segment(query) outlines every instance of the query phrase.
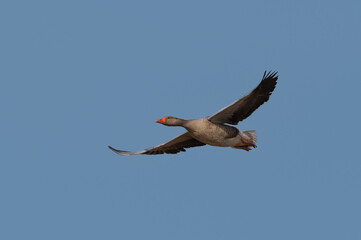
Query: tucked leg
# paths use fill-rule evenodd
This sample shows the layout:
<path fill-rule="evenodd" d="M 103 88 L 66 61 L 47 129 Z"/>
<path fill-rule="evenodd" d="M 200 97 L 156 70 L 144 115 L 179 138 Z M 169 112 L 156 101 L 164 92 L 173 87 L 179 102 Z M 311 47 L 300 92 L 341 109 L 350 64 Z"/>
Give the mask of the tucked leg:
<path fill-rule="evenodd" d="M 252 149 L 248 146 L 236 146 L 231 148 L 246 150 L 247 151 L 251 150 Z"/>
<path fill-rule="evenodd" d="M 242 142 L 247 146 L 244 147 L 252 147 L 256 148 L 257 147 L 253 142 L 246 140 L 248 139 L 242 138 L 241 137 Z"/>

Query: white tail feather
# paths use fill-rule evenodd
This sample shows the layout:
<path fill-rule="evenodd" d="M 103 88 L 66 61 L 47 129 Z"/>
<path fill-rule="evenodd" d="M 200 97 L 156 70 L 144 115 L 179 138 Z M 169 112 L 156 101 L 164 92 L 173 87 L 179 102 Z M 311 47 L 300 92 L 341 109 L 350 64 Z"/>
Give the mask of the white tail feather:
<path fill-rule="evenodd" d="M 249 130 L 247 131 L 243 131 L 241 132 L 241 136 L 245 138 L 249 141 L 254 144 L 256 143 L 257 139 L 256 131 L 254 130 Z"/>

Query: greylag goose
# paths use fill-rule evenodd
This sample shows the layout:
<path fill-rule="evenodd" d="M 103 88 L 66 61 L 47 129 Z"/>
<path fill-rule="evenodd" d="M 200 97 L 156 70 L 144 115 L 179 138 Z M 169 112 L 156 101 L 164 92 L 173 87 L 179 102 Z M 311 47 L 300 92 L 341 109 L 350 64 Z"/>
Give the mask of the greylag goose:
<path fill-rule="evenodd" d="M 169 154 L 175 154 L 182 151 L 184 152 L 186 148 L 208 145 L 224 147 L 231 147 L 237 149 L 242 149 L 247 151 L 251 150 L 251 147 L 256 147 L 256 141 L 257 139 L 255 130 L 241 131 L 230 125 L 234 125 L 250 116 L 257 108 L 267 101 L 275 88 L 278 77 L 277 72 L 265 72 L 263 76 L 262 80 L 258 86 L 248 94 L 234 102 L 228 106 L 220 110 L 212 116 L 206 117 L 200 119 L 186 120 L 170 116 L 163 117 L 155 122 L 168 126 L 181 126 L 188 131 L 174 138 L 167 142 L 154 147 L 139 151 L 133 152 L 118 150 L 108 146 L 111 150 L 118 154 L 126 156 L 141 154 L 147 154 L 147 155 L 168 153 Z"/>

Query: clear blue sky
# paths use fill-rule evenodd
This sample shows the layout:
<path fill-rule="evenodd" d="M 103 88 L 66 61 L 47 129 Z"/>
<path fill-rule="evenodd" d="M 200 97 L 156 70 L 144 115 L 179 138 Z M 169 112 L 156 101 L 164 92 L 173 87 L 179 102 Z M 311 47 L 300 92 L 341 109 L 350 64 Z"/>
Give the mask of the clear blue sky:
<path fill-rule="evenodd" d="M 1 127 L 0 196 L 0 239 L 128 239 L 180 239 L 245 239 L 249 240 L 278 239 L 361 239 L 361 163 L 360 150 L 361 28 L 360 1 L 1 1 L 0 6 L 0 81 Z M 156 119 L 169 115 L 190 119 L 210 115 L 252 90 L 259 82 L 265 70 L 279 70 L 279 82 L 270 100 L 239 126 L 243 130 L 256 129 L 258 133 L 258 148 L 249 152 L 227 148 L 208 147 L 194 148 L 177 155 L 121 157 L 110 151 L 107 145 L 126 150 L 139 150 L 165 142 L 183 131 L 179 128 L 170 128 L 154 123 Z"/>

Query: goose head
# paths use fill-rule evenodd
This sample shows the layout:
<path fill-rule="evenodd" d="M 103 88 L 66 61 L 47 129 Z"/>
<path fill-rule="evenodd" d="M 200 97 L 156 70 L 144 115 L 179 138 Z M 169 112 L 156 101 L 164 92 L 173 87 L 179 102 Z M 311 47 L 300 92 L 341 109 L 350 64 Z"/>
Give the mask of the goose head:
<path fill-rule="evenodd" d="M 158 123 L 160 123 L 167 126 L 182 126 L 184 121 L 185 120 L 181 119 L 171 116 L 166 116 L 156 121 Z"/>

